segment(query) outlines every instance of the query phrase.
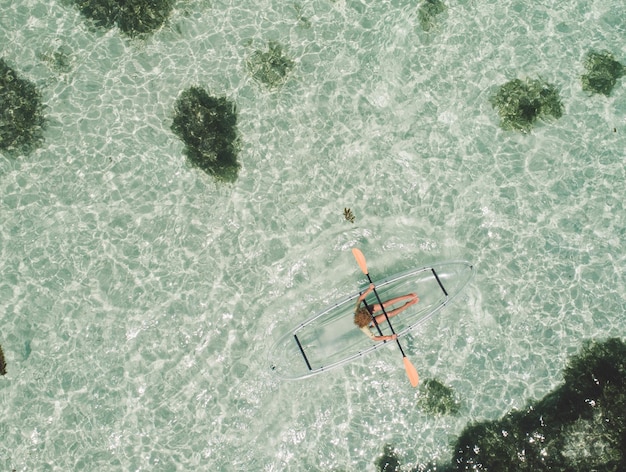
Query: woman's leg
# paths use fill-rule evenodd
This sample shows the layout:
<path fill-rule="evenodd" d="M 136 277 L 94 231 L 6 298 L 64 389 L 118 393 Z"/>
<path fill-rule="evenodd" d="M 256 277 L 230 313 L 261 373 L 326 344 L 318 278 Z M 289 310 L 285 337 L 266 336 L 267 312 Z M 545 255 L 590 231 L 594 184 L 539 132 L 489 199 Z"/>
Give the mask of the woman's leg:
<path fill-rule="evenodd" d="M 416 294 L 412 293 L 404 296 L 397 297 L 393 299 L 383 302 L 383 306 L 386 308 L 400 301 L 407 300 L 405 304 L 391 311 L 387 311 L 387 315 L 390 319 L 398 314 L 419 301 L 419 299 Z M 376 322 L 379 324 L 386 320 L 384 313 L 376 316 Z M 382 310 L 379 303 L 373 306 L 373 313 L 375 313 Z"/>
<path fill-rule="evenodd" d="M 386 308 L 404 300 L 408 300 L 417 299 L 417 295 L 414 293 L 410 293 L 410 294 L 393 298 L 393 299 L 383 302 L 383 306 Z"/>
<path fill-rule="evenodd" d="M 404 300 L 418 299 L 417 295 L 413 293 L 393 298 L 384 302 L 383 303 L 384 308 L 388 308 L 388 307 L 397 303 Z M 372 314 L 382 310 L 381 305 L 377 303 L 372 306 Z"/>

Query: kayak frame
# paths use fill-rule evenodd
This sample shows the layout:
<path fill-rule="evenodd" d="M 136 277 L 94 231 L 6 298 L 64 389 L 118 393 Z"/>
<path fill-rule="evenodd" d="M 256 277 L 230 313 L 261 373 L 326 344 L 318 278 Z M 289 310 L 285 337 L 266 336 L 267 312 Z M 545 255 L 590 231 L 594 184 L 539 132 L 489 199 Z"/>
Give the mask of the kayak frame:
<path fill-rule="evenodd" d="M 442 298 L 440 302 L 424 315 L 398 332 L 396 337 L 401 338 L 417 327 L 423 324 L 449 304 L 461 292 L 464 287 L 472 278 L 474 274 L 473 265 L 466 261 L 450 261 L 444 263 L 434 264 L 410 270 L 382 279 L 375 284 L 377 289 L 383 289 L 388 285 L 397 283 L 405 279 L 413 277 L 420 273 L 430 271 L 441 290 Z M 312 367 L 306 352 L 298 337 L 298 332 L 338 308 L 350 302 L 355 303 L 361 292 L 343 298 L 327 307 L 313 316 L 299 324 L 288 333 L 280 338 L 271 351 L 273 354 L 281 346 L 287 344 L 287 338 L 291 338 L 296 345 L 308 370 L 298 374 L 289 374 L 280 372 L 272 363 L 270 368 L 280 377 L 287 380 L 294 380 L 307 378 L 348 363 L 386 345 L 387 341 L 378 342 L 334 362 L 318 367 Z M 469 275 L 464 283 L 456 289 L 455 293 L 450 294 L 436 270 L 448 265 L 462 265 L 469 269 Z"/>

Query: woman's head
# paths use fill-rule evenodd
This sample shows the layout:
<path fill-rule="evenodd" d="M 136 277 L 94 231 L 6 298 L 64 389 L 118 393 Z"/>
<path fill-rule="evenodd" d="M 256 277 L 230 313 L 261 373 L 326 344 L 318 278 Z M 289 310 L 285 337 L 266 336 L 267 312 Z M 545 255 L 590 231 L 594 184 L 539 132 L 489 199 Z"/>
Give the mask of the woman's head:
<path fill-rule="evenodd" d="M 355 311 L 354 322 L 360 328 L 364 327 L 369 326 L 372 320 L 372 316 L 369 312 L 365 307 L 360 307 Z"/>

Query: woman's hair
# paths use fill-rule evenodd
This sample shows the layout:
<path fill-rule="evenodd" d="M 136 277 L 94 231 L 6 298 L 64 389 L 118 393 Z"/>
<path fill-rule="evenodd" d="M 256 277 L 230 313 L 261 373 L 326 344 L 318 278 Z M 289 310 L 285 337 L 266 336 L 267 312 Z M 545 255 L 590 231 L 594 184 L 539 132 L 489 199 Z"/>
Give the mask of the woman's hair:
<path fill-rule="evenodd" d="M 369 311 L 364 307 L 359 307 L 355 312 L 354 318 L 354 322 L 359 328 L 368 326 L 371 322 L 373 318 Z"/>

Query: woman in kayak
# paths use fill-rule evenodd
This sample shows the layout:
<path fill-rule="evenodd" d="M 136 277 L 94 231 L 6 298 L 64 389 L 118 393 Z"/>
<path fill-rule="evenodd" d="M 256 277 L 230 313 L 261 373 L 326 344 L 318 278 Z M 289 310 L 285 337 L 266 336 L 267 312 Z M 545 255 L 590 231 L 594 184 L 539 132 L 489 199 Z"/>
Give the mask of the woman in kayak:
<path fill-rule="evenodd" d="M 367 296 L 374 288 L 374 284 L 370 284 L 369 288 L 359 297 L 355 309 L 354 323 L 369 337 L 374 341 L 379 341 L 396 340 L 397 334 L 389 335 L 377 336 L 370 330 L 374 325 L 374 313 L 383 311 L 380 304 L 374 304 L 371 308 L 371 314 L 367 307 L 360 305 Z M 403 305 L 399 307 L 387 312 L 387 316 L 391 318 L 419 301 L 419 299 L 416 294 L 412 293 L 407 295 L 396 297 L 382 303 L 385 309 L 402 301 L 406 301 Z M 384 312 L 375 316 L 375 320 L 376 324 L 381 324 L 386 320 Z"/>

